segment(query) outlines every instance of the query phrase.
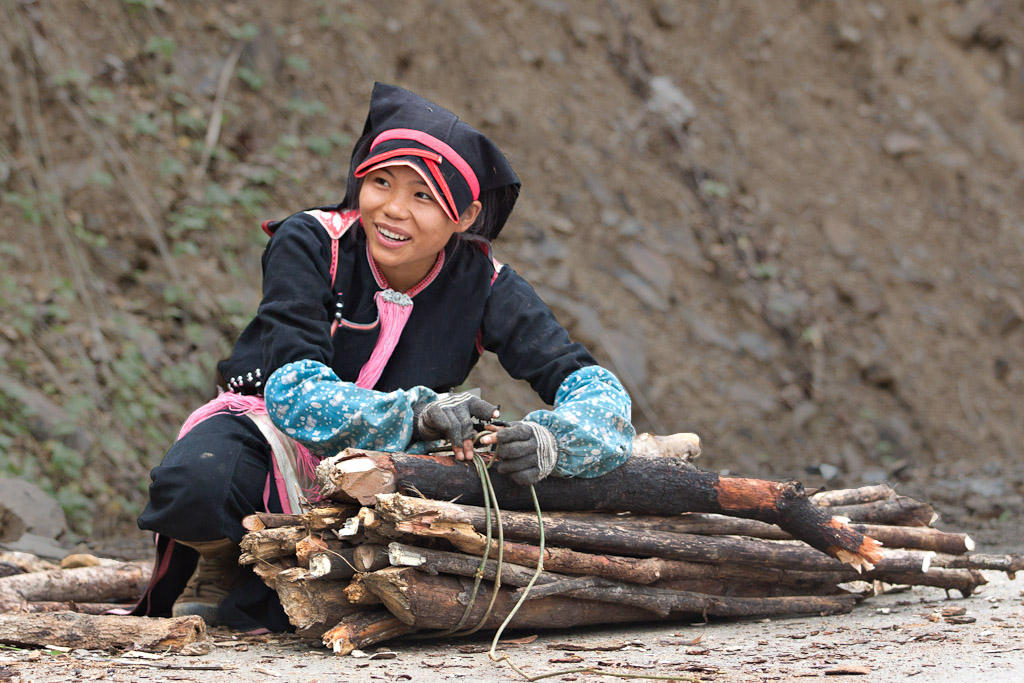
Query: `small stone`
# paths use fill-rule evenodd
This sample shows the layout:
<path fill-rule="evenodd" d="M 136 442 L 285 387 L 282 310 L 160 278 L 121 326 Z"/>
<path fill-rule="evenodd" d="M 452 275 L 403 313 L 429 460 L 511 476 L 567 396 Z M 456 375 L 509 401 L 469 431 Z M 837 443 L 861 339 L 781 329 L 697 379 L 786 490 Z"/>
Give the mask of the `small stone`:
<path fill-rule="evenodd" d="M 664 0 L 656 3 L 652 9 L 652 15 L 656 23 L 659 27 L 667 29 L 677 27 L 683 20 L 683 8 L 682 3 L 675 1 Z"/>
<path fill-rule="evenodd" d="M 830 248 L 834 254 L 840 257 L 847 258 L 855 255 L 857 250 L 857 230 L 842 218 L 830 215 L 825 217 L 822 223 L 823 231 Z"/>
<path fill-rule="evenodd" d="M 776 356 L 777 351 L 770 341 L 761 335 L 749 331 L 739 332 L 736 339 L 739 348 L 763 362 L 769 362 Z"/>
<path fill-rule="evenodd" d="M 796 406 L 793 412 L 793 423 L 794 429 L 799 430 L 818 413 L 818 408 L 816 404 L 810 401 L 804 401 Z"/>
<path fill-rule="evenodd" d="M 570 20 L 569 27 L 570 33 L 578 46 L 583 46 L 592 40 L 599 40 L 604 38 L 605 34 L 604 26 L 599 22 L 589 17 L 574 14 Z"/>
<path fill-rule="evenodd" d="M 897 158 L 915 153 L 920 152 L 922 148 L 922 142 L 917 137 L 903 132 L 896 131 L 890 133 L 883 138 L 882 146 L 883 150 L 889 155 Z"/>
<path fill-rule="evenodd" d="M 666 76 L 656 76 L 649 81 L 650 94 L 646 105 L 649 112 L 661 116 L 670 127 L 677 130 L 685 128 L 696 116 L 696 108 L 692 101 Z"/>
<path fill-rule="evenodd" d="M 852 25 L 844 24 L 837 27 L 836 44 L 838 48 L 845 49 L 850 49 L 858 47 L 862 43 L 863 37 L 859 29 Z"/>

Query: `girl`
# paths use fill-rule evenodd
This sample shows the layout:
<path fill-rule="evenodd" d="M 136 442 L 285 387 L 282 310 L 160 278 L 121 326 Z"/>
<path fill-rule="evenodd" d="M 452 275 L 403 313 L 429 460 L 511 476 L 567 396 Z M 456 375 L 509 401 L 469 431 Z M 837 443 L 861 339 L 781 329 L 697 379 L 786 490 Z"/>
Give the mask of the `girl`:
<path fill-rule="evenodd" d="M 288 625 L 272 591 L 237 563 L 242 517 L 257 510 L 299 511 L 300 495 L 316 499 L 309 486 L 317 460 L 347 447 L 416 452 L 435 440 L 449 440 L 456 459 L 472 458 L 475 426 L 499 416 L 495 406 L 470 394 L 438 394 L 461 384 L 485 349 L 495 353 L 511 377 L 526 379 L 552 410 L 539 410 L 482 439 L 494 447 L 499 470 L 525 486 L 549 475 L 594 478 L 629 458 L 634 431 L 630 421 L 630 399 L 619 381 L 566 333 L 531 287 L 510 268 L 493 259 L 491 248 L 518 197 L 520 182 L 501 152 L 489 139 L 441 107 L 399 87 L 376 84 L 365 126 L 352 155 L 346 195 L 339 205 L 300 212 L 283 221 L 263 225 L 271 237 L 263 257 L 263 298 L 255 317 L 241 335 L 230 358 L 218 365 L 223 393 L 191 415 L 161 464 L 151 472 L 150 502 L 139 519 L 139 527 L 157 532 L 158 560 L 152 581 L 135 614 L 200 614 L 212 624 L 283 629 Z"/>

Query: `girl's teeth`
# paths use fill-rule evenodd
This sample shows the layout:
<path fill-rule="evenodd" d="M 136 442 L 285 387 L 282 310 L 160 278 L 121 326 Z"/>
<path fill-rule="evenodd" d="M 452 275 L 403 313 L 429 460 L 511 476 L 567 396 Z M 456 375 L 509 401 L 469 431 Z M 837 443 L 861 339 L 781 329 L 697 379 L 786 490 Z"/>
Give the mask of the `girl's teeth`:
<path fill-rule="evenodd" d="M 402 236 L 391 232 L 385 229 L 378 227 L 378 231 L 382 234 L 389 239 L 397 241 L 405 241 L 410 238 Z"/>

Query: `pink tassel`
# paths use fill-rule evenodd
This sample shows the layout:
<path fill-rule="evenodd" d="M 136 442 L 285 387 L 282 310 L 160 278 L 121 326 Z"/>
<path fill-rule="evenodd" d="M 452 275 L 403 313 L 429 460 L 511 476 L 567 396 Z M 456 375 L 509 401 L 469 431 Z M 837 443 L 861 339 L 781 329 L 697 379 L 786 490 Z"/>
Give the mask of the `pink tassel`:
<path fill-rule="evenodd" d="M 215 398 L 197 409 L 188 417 L 178 433 L 177 439 L 179 440 L 199 423 L 215 415 L 226 413 L 232 413 L 243 414 L 249 412 L 257 414 L 267 414 L 267 409 L 264 401 L 261 397 L 243 395 L 232 392 L 223 392 Z"/>
<path fill-rule="evenodd" d="M 378 339 L 370 358 L 362 368 L 356 382 L 357 386 L 371 390 L 379 379 L 398 342 L 404 327 L 413 309 L 413 300 L 406 294 L 397 292 L 391 289 L 386 289 L 375 294 L 375 300 L 377 305 L 380 330 Z"/>

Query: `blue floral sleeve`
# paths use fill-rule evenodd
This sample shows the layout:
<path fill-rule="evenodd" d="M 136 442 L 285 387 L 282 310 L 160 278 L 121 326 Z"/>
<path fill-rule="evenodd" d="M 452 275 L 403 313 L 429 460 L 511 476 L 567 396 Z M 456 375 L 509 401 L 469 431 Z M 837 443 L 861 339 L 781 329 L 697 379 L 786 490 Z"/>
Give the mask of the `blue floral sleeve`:
<path fill-rule="evenodd" d="M 393 452 L 408 451 L 413 429 L 413 407 L 437 399 L 437 393 L 421 386 L 386 393 L 362 388 L 353 383 L 340 380 L 332 369 L 317 361 L 303 360 L 284 365 L 272 374 L 265 387 L 265 398 L 269 415 L 274 424 L 286 434 L 307 446 L 313 454 L 319 457 L 330 456 L 347 447 Z"/>
<path fill-rule="evenodd" d="M 538 410 L 526 415 L 526 420 L 535 422 L 549 429 L 558 441 L 558 457 L 554 472 L 558 476 L 591 478 L 606 474 L 630 458 L 635 430 L 631 423 L 631 399 L 619 380 L 609 371 L 594 364 L 575 371 L 563 380 L 557 391 L 553 410 Z"/>

